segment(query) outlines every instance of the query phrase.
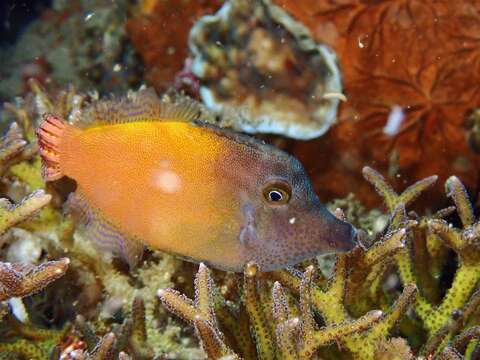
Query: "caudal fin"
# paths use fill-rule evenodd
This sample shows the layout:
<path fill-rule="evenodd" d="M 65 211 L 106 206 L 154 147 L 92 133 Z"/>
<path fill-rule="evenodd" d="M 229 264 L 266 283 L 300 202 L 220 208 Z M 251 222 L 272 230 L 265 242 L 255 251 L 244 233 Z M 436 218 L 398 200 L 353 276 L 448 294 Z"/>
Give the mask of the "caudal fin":
<path fill-rule="evenodd" d="M 45 181 L 51 181 L 59 179 L 64 176 L 61 169 L 60 164 L 61 145 L 66 131 L 70 125 L 66 121 L 55 115 L 51 114 L 45 114 L 41 123 L 36 132 L 39 146 L 39 150 L 42 160 L 42 175 Z"/>

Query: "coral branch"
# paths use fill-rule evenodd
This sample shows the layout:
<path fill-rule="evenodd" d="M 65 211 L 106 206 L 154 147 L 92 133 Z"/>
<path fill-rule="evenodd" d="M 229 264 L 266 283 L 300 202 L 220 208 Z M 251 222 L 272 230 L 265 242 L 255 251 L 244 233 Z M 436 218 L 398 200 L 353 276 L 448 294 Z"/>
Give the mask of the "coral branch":
<path fill-rule="evenodd" d="M 58 330 L 38 328 L 28 323 L 21 323 L 12 313 L 8 313 L 5 317 L 5 321 L 8 326 L 9 331 L 9 335 L 13 337 L 14 341 L 0 342 L 0 359 L 2 354 L 8 357 L 6 359 L 15 358 L 13 359 L 22 358 L 37 360 L 52 358 L 52 356 L 57 353 L 57 347 L 71 330 L 71 326 L 67 324 L 64 328 Z"/>
<path fill-rule="evenodd" d="M 403 228 L 391 234 L 382 241 L 378 242 L 373 246 L 365 253 L 364 258 L 365 263 L 371 266 L 381 261 L 386 257 L 392 255 L 401 249 L 405 247 L 404 241 L 406 233 L 406 229 Z"/>
<path fill-rule="evenodd" d="M 256 265 L 252 263 L 247 264 L 245 269 L 244 284 L 246 311 L 249 315 L 253 332 L 253 334 L 257 344 L 258 356 L 260 360 L 275 359 L 275 351 L 274 340 L 267 322 L 263 307 L 264 305 L 260 301 L 257 289 L 257 275 L 258 269 Z"/>
<path fill-rule="evenodd" d="M 202 347 L 209 357 L 213 359 L 219 359 L 225 356 L 231 356 L 235 359 L 238 356 L 225 344 L 223 335 L 218 326 L 214 310 L 213 295 L 213 283 L 209 270 L 204 264 L 200 264 L 198 272 L 195 281 L 195 302 L 176 291 L 171 289 L 159 289 L 157 292 L 158 297 L 166 308 L 180 317 L 194 325 L 198 336 L 200 339 Z"/>
<path fill-rule="evenodd" d="M 0 200 L 0 234 L 4 233 L 9 228 L 30 217 L 40 209 L 49 203 L 51 199 L 51 195 L 47 194 L 42 190 L 38 190 L 28 196 L 17 205 L 12 204 L 8 199 L 2 198 Z"/>
<path fill-rule="evenodd" d="M 92 352 L 88 357 L 88 360 L 113 360 L 114 356 L 114 349 L 116 338 L 113 333 L 107 333 L 100 341 Z"/>
<path fill-rule="evenodd" d="M 455 176 L 450 176 L 447 180 L 445 184 L 446 192 L 448 197 L 451 197 L 454 202 L 459 216 L 462 221 L 463 226 L 466 227 L 472 225 L 475 220 L 471 203 L 465 188 L 459 179 Z"/>
<path fill-rule="evenodd" d="M 480 337 L 480 326 L 475 326 L 466 330 L 459 335 L 453 340 L 452 345 L 455 349 L 461 353 L 464 353 L 467 347 L 469 342 L 474 339 L 479 339 Z"/>
<path fill-rule="evenodd" d="M 463 356 L 459 353 L 454 348 L 450 347 L 446 347 L 437 358 L 439 360 L 463 360 Z"/>
<path fill-rule="evenodd" d="M 472 207 L 465 189 L 457 177 L 450 177 L 446 183 L 447 196 L 452 198 L 464 226 L 463 230 L 455 229 L 443 220 L 437 219 L 432 219 L 426 222 L 424 229 L 427 233 L 424 239 L 434 241 L 433 234 L 441 239 L 459 255 L 460 262 L 451 287 L 442 300 L 440 305 L 435 308 L 421 295 L 417 295 L 417 302 L 416 311 L 426 326 L 430 334 L 434 336 L 447 325 L 454 310 L 463 308 L 470 295 L 474 290 L 480 278 L 479 252 L 480 246 L 480 226 L 475 223 Z M 381 175 L 369 168 L 364 168 L 364 175 L 367 180 L 372 183 L 384 198 L 387 205 L 390 210 L 399 202 L 407 204 L 435 182 L 436 178 L 430 177 L 420 181 L 411 186 L 402 194 L 396 195 L 392 191 L 386 183 Z M 413 263 L 411 251 L 402 251 L 395 257 L 403 283 L 419 283 L 416 275 L 418 271 Z M 417 231 L 417 237 L 409 236 L 408 248 L 413 249 L 412 241 L 421 241 Z M 420 248 L 415 244 L 417 250 Z"/>
<path fill-rule="evenodd" d="M 297 349 L 295 339 L 295 330 L 299 323 L 299 318 L 294 318 L 290 319 L 290 313 L 287 302 L 285 292 L 279 282 L 275 282 L 272 289 L 273 309 L 273 315 L 275 322 L 275 332 L 277 345 L 279 349 L 279 353 L 282 359 L 289 360 L 294 360 L 298 359 Z"/>
<path fill-rule="evenodd" d="M 27 143 L 24 139 L 22 134 L 16 122 L 13 122 L 10 126 L 6 134 L 0 140 L 0 175 L 5 173 L 6 170 L 15 163 L 24 159 L 21 152 L 26 148 Z"/>
<path fill-rule="evenodd" d="M 25 297 L 39 291 L 45 287 L 51 282 L 56 280 L 64 275 L 70 262 L 68 258 L 64 258 L 59 260 L 47 262 L 38 266 L 23 264 L 0 263 L 0 301 L 9 299 L 11 297 Z"/>

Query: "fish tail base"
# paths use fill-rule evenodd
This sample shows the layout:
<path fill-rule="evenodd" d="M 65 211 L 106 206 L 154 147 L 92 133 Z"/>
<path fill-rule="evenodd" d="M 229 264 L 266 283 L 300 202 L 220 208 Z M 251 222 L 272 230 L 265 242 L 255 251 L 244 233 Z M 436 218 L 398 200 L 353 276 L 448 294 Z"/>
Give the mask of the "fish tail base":
<path fill-rule="evenodd" d="M 38 138 L 39 152 L 42 159 L 42 175 L 45 181 L 53 181 L 62 178 L 64 175 L 60 166 L 60 150 L 62 139 L 66 130 L 69 125 L 66 121 L 55 115 L 51 114 L 45 114 L 41 123 L 36 132 Z"/>

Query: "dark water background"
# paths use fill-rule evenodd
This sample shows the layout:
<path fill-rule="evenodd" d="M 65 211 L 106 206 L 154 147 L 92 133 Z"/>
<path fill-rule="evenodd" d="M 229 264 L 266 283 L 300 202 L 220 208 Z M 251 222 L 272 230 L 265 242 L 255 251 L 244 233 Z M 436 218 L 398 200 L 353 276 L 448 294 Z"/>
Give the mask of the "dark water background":
<path fill-rule="evenodd" d="M 41 14 L 43 10 L 51 5 L 52 0 L 26 0 L 22 1 L 16 0 L 0 0 L 0 45 L 13 44 L 25 27 L 29 23 Z"/>

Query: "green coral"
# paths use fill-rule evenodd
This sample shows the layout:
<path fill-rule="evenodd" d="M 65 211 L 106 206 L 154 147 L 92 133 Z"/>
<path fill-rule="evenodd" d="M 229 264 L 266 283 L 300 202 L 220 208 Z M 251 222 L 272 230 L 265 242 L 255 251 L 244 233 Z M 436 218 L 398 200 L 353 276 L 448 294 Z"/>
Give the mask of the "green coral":
<path fill-rule="evenodd" d="M 439 246 L 447 246 L 457 254 L 458 265 L 453 280 L 452 284 L 439 304 L 432 304 L 421 292 L 417 295 L 415 310 L 431 337 L 441 336 L 447 340 L 452 335 L 449 331 L 445 331 L 452 319 L 454 312 L 463 310 L 477 286 L 480 279 L 480 223 L 476 222 L 471 204 L 466 191 L 458 178 L 453 176 L 447 179 L 445 186 L 447 194 L 453 200 L 463 228 L 456 229 L 444 220 L 436 218 L 420 221 L 417 227 L 419 234 L 411 233 L 408 237 L 407 246 L 403 251 L 396 255 L 396 260 L 402 282 L 407 283 L 420 283 L 419 274 L 429 273 L 428 260 L 434 255 Z M 387 208 L 391 211 L 400 205 L 405 206 L 415 199 L 423 191 L 436 181 L 436 177 L 431 177 L 416 183 L 405 190 L 402 194 L 398 195 L 388 186 L 380 175 L 370 168 L 365 168 L 364 172 L 366 179 L 373 183 L 385 201 Z M 420 246 L 419 242 L 425 242 L 428 238 L 433 254 L 428 254 L 427 244 L 423 244 L 425 251 L 424 268 L 420 269 L 416 266 L 414 257 L 417 253 Z M 405 214 L 400 213 L 392 221 L 392 227 L 399 227 L 405 219 Z M 434 278 L 436 274 L 430 274 L 430 278 Z M 428 281 L 424 281 L 429 287 Z"/>

